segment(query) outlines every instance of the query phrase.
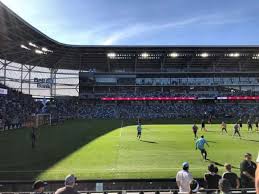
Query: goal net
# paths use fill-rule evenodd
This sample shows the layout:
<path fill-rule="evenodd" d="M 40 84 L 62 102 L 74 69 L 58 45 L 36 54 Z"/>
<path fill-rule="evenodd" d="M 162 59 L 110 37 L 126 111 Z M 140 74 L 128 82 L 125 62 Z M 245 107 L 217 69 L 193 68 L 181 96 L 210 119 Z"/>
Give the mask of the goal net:
<path fill-rule="evenodd" d="M 51 114 L 36 114 L 35 117 L 35 127 L 38 128 L 40 126 L 47 125 L 51 125 Z"/>

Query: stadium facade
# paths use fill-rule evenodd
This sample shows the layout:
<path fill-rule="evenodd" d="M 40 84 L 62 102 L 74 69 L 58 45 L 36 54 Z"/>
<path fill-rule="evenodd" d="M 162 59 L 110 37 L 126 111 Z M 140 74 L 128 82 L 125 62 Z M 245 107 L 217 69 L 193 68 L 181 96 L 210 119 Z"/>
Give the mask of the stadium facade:
<path fill-rule="evenodd" d="M 132 92 L 145 91 L 148 87 L 150 90 L 163 91 L 170 91 L 176 88 L 186 90 L 216 91 L 220 87 L 224 86 L 223 90 L 227 89 L 243 91 L 259 91 L 259 72 L 258 68 L 259 62 L 259 46 L 161 46 L 92 46 L 70 45 L 60 43 L 48 37 L 22 19 L 2 3 L 0 2 L 0 79 L 1 83 L 18 90 L 36 96 L 59 96 L 65 95 L 78 96 L 80 87 L 80 95 L 89 98 L 95 98 L 114 91 L 118 92 L 127 89 Z"/>

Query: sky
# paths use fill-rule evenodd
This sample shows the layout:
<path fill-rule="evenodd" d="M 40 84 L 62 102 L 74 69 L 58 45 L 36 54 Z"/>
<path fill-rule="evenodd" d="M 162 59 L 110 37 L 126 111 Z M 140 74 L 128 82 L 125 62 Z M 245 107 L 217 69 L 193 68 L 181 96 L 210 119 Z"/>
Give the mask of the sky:
<path fill-rule="evenodd" d="M 0 0 L 1 1 L 26 21 L 51 38 L 56 40 L 62 43 L 80 45 L 259 45 L 259 0 Z"/>

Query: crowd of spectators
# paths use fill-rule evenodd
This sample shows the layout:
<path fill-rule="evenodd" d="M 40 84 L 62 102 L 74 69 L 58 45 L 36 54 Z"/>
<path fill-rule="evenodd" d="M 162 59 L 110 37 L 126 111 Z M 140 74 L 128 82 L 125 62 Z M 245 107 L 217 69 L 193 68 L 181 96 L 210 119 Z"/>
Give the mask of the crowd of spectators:
<path fill-rule="evenodd" d="M 246 91 L 228 88 L 222 87 L 213 88 L 211 87 L 198 87 L 176 88 L 172 89 L 166 88 L 166 87 L 162 89 L 158 87 L 102 87 L 96 87 L 94 91 L 87 91 L 83 92 L 83 87 L 81 92 L 80 92 L 82 96 L 91 94 L 92 96 L 99 97 L 208 97 L 213 98 L 221 96 L 258 96 L 259 92 L 255 91 Z"/>
<path fill-rule="evenodd" d="M 208 172 L 204 174 L 204 180 L 205 184 L 203 186 L 207 191 L 207 193 L 215 193 L 218 189 L 223 193 L 231 193 L 231 189 L 232 190 L 243 188 L 254 188 L 258 185 L 255 183 L 256 177 L 256 171 L 257 167 L 255 162 L 252 161 L 252 156 L 249 152 L 244 155 L 244 160 L 240 164 L 240 179 L 237 174 L 231 171 L 231 164 L 226 163 L 224 166 L 225 170 L 222 175 L 222 176 L 218 174 L 218 167 L 214 163 L 208 164 Z M 199 183 L 194 184 L 192 175 L 189 169 L 189 162 L 184 162 L 182 166 L 182 170 L 178 171 L 176 178 L 177 185 L 181 193 L 196 193 L 199 189 Z"/>
<path fill-rule="evenodd" d="M 0 128 L 8 129 L 13 128 L 20 128 L 25 121 L 28 120 L 31 115 L 36 112 L 37 107 L 35 102 L 31 95 L 27 95 L 15 90 L 13 90 L 1 84 L 0 83 L 0 88 L 6 89 L 7 90 L 7 94 L 0 94 Z"/>
<path fill-rule="evenodd" d="M 199 119 L 205 118 L 211 116 L 215 118 L 233 118 L 237 119 L 241 117 L 246 118 L 253 117 L 257 117 L 259 110 L 259 105 L 252 103 L 212 103 L 190 102 L 145 102 L 103 103 L 95 103 L 83 101 L 79 101 L 75 99 L 69 100 L 56 100 L 48 104 L 48 109 L 53 117 L 78 118 L 86 118 L 90 119 L 95 118 L 111 119 L 109 118 L 126 119 L 134 119 L 138 118 L 149 119 L 168 118 L 171 119 L 192 118 Z"/>
<path fill-rule="evenodd" d="M 135 118 L 152 119 L 164 118 L 175 119 L 188 118 L 201 119 L 209 116 L 217 118 L 234 118 L 236 119 L 242 117 L 257 117 L 259 112 L 259 105 L 256 103 L 245 103 L 223 102 L 205 102 L 201 101 L 187 102 L 170 102 L 172 101 L 156 102 L 106 102 L 98 100 L 81 100 L 77 97 L 70 98 L 64 97 L 52 99 L 45 104 L 40 101 L 36 101 L 30 96 L 6 87 L 7 86 L 0 85 L 1 88 L 6 88 L 8 91 L 7 95 L 0 95 L 0 128 L 10 129 L 11 128 L 20 128 L 33 114 L 42 113 L 50 113 L 53 120 L 58 120 L 61 118 L 83 118 L 90 119 L 94 118 L 109 119 L 113 118 L 120 119 L 137 119 Z M 165 91 L 163 92 L 150 89 L 140 90 L 132 94 L 127 87 L 118 92 L 121 92 L 119 96 L 132 97 L 156 97 L 175 96 L 182 97 L 199 95 L 199 91 L 196 90 L 192 93 L 185 91 Z M 239 91 L 224 91 L 237 95 L 248 95 L 248 93 Z M 207 93 L 200 93 L 201 96 L 206 96 Z M 211 96 L 209 91 L 207 96 Z M 218 94 L 215 91 L 213 95 Z M 113 94 L 105 94 L 109 96 Z M 116 92 L 115 90 L 110 92 Z"/>

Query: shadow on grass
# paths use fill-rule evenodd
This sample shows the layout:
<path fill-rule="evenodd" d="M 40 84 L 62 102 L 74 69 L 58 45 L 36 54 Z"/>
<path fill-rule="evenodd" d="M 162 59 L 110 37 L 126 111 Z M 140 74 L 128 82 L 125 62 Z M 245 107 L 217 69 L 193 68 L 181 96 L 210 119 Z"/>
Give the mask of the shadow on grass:
<path fill-rule="evenodd" d="M 159 144 L 157 142 L 144 140 L 139 140 L 146 143 L 157 144 Z"/>
<path fill-rule="evenodd" d="M 218 142 L 212 141 L 206 141 L 209 143 L 216 143 Z"/>
<path fill-rule="evenodd" d="M 208 162 L 209 160 L 209 162 L 214 164 L 218 166 L 224 167 L 224 164 L 218 162 L 210 159 L 207 159 Z M 234 169 L 240 169 L 240 168 L 233 166 L 231 167 Z"/>
<path fill-rule="evenodd" d="M 253 142 L 259 142 L 259 140 L 256 140 L 244 138 L 242 136 L 241 140 Z"/>
<path fill-rule="evenodd" d="M 98 138 L 120 127 L 122 121 L 116 120 L 71 120 L 62 124 L 54 126 L 48 126 L 40 128 L 37 132 L 36 148 L 32 150 L 30 135 L 31 129 L 21 129 L 5 134 L 0 134 L 0 147 L 4 148 L 6 149 L 0 149 L 1 162 L 0 160 L 0 180 L 33 180 L 46 170 L 86 145 Z"/>
<path fill-rule="evenodd" d="M 225 165 L 223 164 L 210 159 L 207 159 L 209 162 L 215 164 L 215 165 L 223 167 Z"/>

